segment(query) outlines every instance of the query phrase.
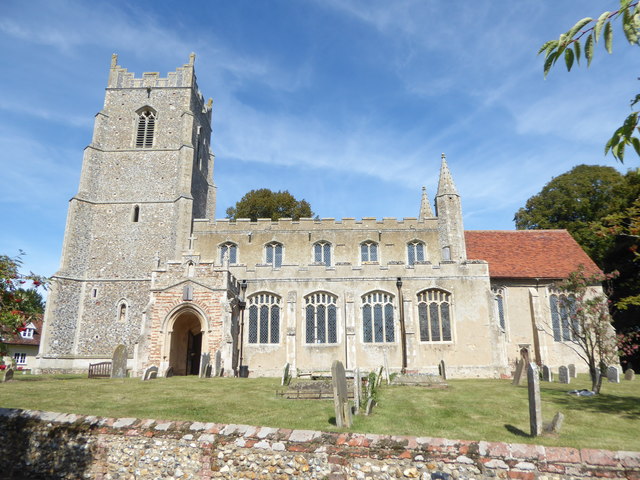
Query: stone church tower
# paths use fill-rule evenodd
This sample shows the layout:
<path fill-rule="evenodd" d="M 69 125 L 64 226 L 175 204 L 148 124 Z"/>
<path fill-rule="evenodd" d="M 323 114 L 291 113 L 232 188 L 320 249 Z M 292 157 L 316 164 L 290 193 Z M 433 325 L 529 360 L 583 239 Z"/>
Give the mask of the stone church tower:
<path fill-rule="evenodd" d="M 140 334 L 140 321 L 149 299 L 152 271 L 168 260 L 178 258 L 190 248 L 193 218 L 213 218 L 215 210 L 215 187 L 212 183 L 214 158 L 209 149 L 211 130 L 211 100 L 206 104 L 198 89 L 194 69 L 195 55 L 191 54 L 189 63 L 162 78 L 156 73 L 144 73 L 140 79 L 118 65 L 115 53 L 112 60 L 103 109 L 97 114 L 91 144 L 85 149 L 78 193 L 70 201 L 60 269 L 53 278 L 46 316 L 39 361 L 41 370 L 83 368 L 94 358 L 110 358 L 116 344 L 127 344 L 130 356 Z"/>

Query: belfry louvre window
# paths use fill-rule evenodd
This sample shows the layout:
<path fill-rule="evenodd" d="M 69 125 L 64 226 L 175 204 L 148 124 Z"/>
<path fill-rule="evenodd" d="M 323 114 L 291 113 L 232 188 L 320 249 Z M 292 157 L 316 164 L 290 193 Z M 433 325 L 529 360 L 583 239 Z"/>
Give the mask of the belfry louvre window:
<path fill-rule="evenodd" d="M 415 240 L 417 241 L 408 242 L 407 247 L 408 261 L 408 265 L 413 265 L 417 262 L 424 262 L 425 258 L 425 246 L 423 242 Z"/>
<path fill-rule="evenodd" d="M 249 325 L 248 342 L 251 344 L 275 344 L 279 343 L 280 331 L 280 297 L 267 293 L 261 293 L 249 297 Z"/>
<path fill-rule="evenodd" d="M 361 262 L 378 262 L 378 244 L 372 241 L 366 241 L 361 244 Z"/>
<path fill-rule="evenodd" d="M 337 297 L 325 292 L 319 292 L 308 295 L 305 299 L 306 305 L 305 309 L 306 317 L 306 343 L 310 344 L 317 343 L 321 344 L 330 343 L 337 343 L 337 310 L 336 303 Z"/>
<path fill-rule="evenodd" d="M 562 294 L 558 292 L 554 292 L 549 296 L 553 335 L 556 342 L 565 341 L 573 341 L 575 332 L 576 335 L 579 331 L 579 325 L 576 318 L 576 301 L 574 296 Z"/>
<path fill-rule="evenodd" d="M 372 343 L 395 342 L 394 318 L 393 297 L 387 293 L 381 292 L 372 292 L 362 297 L 363 305 L 362 310 L 363 332 L 363 343 Z"/>
<path fill-rule="evenodd" d="M 419 319 L 420 341 L 427 342 L 452 341 L 452 336 L 450 306 L 450 294 L 440 289 L 428 289 L 418 294 L 418 311 Z"/>
<path fill-rule="evenodd" d="M 273 242 L 266 245 L 265 250 L 265 258 L 266 264 L 271 264 L 274 268 L 278 268 L 282 266 L 283 249 L 283 245 L 277 242 Z"/>
<path fill-rule="evenodd" d="M 226 256 L 230 264 L 237 264 L 237 245 L 231 242 L 227 242 L 220 246 L 220 260 L 221 264 L 223 264 Z"/>
<path fill-rule="evenodd" d="M 314 259 L 314 263 L 320 263 L 330 267 L 331 263 L 331 244 L 325 241 L 321 241 L 315 243 L 313 247 Z"/>
<path fill-rule="evenodd" d="M 136 138 L 136 147 L 141 148 L 151 148 L 153 145 L 153 141 L 156 116 L 154 112 L 148 109 L 145 109 L 139 114 Z"/>

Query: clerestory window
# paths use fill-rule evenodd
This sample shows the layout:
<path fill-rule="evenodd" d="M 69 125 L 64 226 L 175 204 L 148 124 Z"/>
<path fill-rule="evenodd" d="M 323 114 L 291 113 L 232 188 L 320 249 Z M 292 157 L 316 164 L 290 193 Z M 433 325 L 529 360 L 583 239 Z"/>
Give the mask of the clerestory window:
<path fill-rule="evenodd" d="M 416 240 L 407 243 L 407 251 L 408 265 L 413 265 L 417 262 L 425 262 L 425 245 L 423 242 Z"/>
<path fill-rule="evenodd" d="M 337 306 L 336 308 L 337 297 L 325 292 L 318 292 L 308 295 L 305 299 L 306 305 L 305 309 L 306 317 L 306 343 L 310 344 L 319 343 L 323 344 L 328 343 L 337 343 Z"/>
<path fill-rule="evenodd" d="M 251 344 L 275 344 L 279 343 L 280 331 L 280 304 L 281 300 L 278 296 L 267 293 L 259 293 L 248 298 L 249 312 L 249 321 L 248 342 Z"/>
<path fill-rule="evenodd" d="M 387 343 L 395 341 L 394 312 L 393 303 L 393 296 L 384 292 L 377 291 L 368 294 L 362 297 L 363 343 Z"/>
<path fill-rule="evenodd" d="M 227 242 L 222 244 L 220 248 L 220 260 L 221 264 L 224 264 L 225 256 L 230 264 L 237 264 L 237 245 L 231 242 Z"/>
<path fill-rule="evenodd" d="M 378 244 L 372 241 L 366 241 L 361 244 L 361 262 L 378 262 Z"/>
<path fill-rule="evenodd" d="M 418 294 L 418 312 L 419 320 L 420 340 L 424 342 L 431 342 L 452 341 L 451 302 L 449 293 L 439 289 L 428 289 Z"/>
<path fill-rule="evenodd" d="M 313 247 L 314 263 L 320 263 L 326 266 L 331 266 L 331 243 L 324 241 L 319 241 L 314 244 Z"/>
<path fill-rule="evenodd" d="M 139 113 L 136 137 L 136 148 L 151 148 L 153 145 L 154 135 L 156 116 L 155 112 L 150 109 L 144 109 Z"/>
<path fill-rule="evenodd" d="M 265 246 L 265 263 L 271 265 L 275 268 L 279 268 L 282 264 L 283 252 L 283 245 L 277 242 L 271 242 Z"/>

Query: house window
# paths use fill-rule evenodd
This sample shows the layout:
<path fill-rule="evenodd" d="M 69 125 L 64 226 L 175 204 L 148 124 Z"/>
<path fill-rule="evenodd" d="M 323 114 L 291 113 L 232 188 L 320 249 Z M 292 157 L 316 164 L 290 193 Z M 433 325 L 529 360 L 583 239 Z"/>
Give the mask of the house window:
<path fill-rule="evenodd" d="M 267 293 L 260 293 L 249 298 L 249 325 L 248 342 L 251 344 L 275 344 L 279 343 L 280 331 L 280 297 Z"/>
<path fill-rule="evenodd" d="M 424 342 L 429 342 L 452 341 L 452 335 L 450 305 L 450 294 L 440 289 L 428 289 L 418 294 L 418 309 L 420 336 L 420 340 Z"/>
<path fill-rule="evenodd" d="M 378 262 L 378 244 L 372 241 L 366 241 L 361 244 L 361 262 Z"/>
<path fill-rule="evenodd" d="M 363 304 L 362 310 L 363 328 L 363 342 L 370 343 L 394 342 L 395 341 L 393 297 L 387 293 L 381 292 L 373 292 L 366 295 L 362 298 Z"/>
<path fill-rule="evenodd" d="M 425 245 L 423 242 L 415 240 L 407 244 L 408 265 L 413 265 L 417 262 L 425 262 Z"/>
<path fill-rule="evenodd" d="M 576 318 L 576 301 L 574 295 L 567 295 L 559 293 L 552 293 L 549 298 L 550 300 L 550 308 L 554 341 L 572 341 L 574 338 L 574 333 L 578 333 L 579 325 Z"/>
<path fill-rule="evenodd" d="M 26 353 L 20 353 L 16 352 L 15 354 L 14 352 L 14 360 L 17 365 L 26 365 L 27 361 L 27 357 Z"/>
<path fill-rule="evenodd" d="M 504 288 L 499 288 L 491 290 L 494 296 L 494 304 L 496 316 L 499 325 L 502 330 L 506 331 L 505 305 L 505 292 Z"/>
<path fill-rule="evenodd" d="M 319 343 L 337 343 L 337 309 L 336 304 L 337 298 L 333 295 L 323 292 L 317 292 L 309 295 L 305 297 L 306 305 L 306 343 L 310 344 Z"/>
<path fill-rule="evenodd" d="M 220 246 L 220 261 L 223 265 L 225 261 L 225 256 L 230 264 L 237 264 L 237 245 L 231 242 L 227 242 Z"/>
<path fill-rule="evenodd" d="M 30 339 L 32 339 L 34 334 L 35 329 L 33 328 L 28 327 L 21 331 L 20 330 L 20 334 L 21 338 Z"/>
<path fill-rule="evenodd" d="M 139 113 L 136 140 L 136 147 L 141 148 L 151 148 L 153 145 L 153 141 L 155 126 L 155 122 L 156 118 L 155 113 L 151 109 L 146 109 Z"/>
<path fill-rule="evenodd" d="M 331 244 L 325 241 L 321 241 L 314 244 L 313 248 L 314 258 L 314 263 L 324 264 L 326 266 L 331 266 Z"/>
<path fill-rule="evenodd" d="M 281 267 L 282 263 L 283 251 L 283 245 L 277 242 L 273 242 L 266 245 L 265 250 L 265 258 L 266 264 L 272 265 L 275 269 Z"/>

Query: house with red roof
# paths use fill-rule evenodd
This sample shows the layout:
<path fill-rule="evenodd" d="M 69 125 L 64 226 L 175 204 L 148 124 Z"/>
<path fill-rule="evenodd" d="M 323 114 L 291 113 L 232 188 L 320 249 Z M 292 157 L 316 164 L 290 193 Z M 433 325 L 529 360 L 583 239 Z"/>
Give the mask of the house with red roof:
<path fill-rule="evenodd" d="M 4 343 L 7 347 L 7 353 L 2 359 L 5 365 L 14 365 L 15 370 L 31 370 L 35 367 L 36 357 L 39 348 L 43 322 L 41 314 L 31 319 L 18 333 L 7 335 L 3 338 Z"/>

